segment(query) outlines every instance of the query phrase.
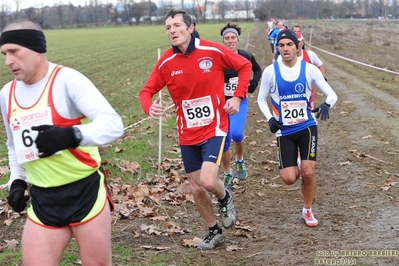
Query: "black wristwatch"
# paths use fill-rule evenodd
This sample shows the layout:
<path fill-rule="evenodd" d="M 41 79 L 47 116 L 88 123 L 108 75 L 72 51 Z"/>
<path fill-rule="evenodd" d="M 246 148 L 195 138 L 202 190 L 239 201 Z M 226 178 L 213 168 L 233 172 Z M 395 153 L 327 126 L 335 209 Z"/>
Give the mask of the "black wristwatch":
<path fill-rule="evenodd" d="M 73 129 L 74 134 L 75 138 L 76 139 L 78 143 L 80 143 L 82 139 L 82 135 L 80 129 L 77 127 L 72 127 Z"/>

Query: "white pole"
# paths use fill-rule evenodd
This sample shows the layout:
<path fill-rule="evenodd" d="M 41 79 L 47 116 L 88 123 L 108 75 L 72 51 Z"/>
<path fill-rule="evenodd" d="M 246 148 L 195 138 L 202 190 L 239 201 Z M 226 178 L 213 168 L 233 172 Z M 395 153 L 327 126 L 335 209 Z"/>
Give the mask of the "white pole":
<path fill-rule="evenodd" d="M 310 48 L 308 48 L 310 52 L 311 48 L 311 42 L 313 30 L 312 26 L 311 29 L 310 36 L 309 40 L 309 43 L 308 47 Z"/>
<path fill-rule="evenodd" d="M 159 119 L 159 139 L 158 156 L 158 177 L 160 177 L 161 171 L 161 157 L 162 139 L 162 116 L 160 116 Z M 163 90 L 159 91 L 159 96 L 161 106 L 162 104 L 162 91 Z M 161 50 L 162 49 L 158 48 L 158 61 L 161 55 Z"/>

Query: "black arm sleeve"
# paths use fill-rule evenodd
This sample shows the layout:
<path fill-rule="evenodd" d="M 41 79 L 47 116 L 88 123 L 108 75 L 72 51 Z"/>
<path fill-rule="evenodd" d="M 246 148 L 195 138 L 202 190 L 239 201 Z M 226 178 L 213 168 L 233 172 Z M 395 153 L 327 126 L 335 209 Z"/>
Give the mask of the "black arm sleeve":
<path fill-rule="evenodd" d="M 256 89 L 261 78 L 262 74 L 262 70 L 260 66 L 257 62 L 254 56 L 252 54 L 250 60 L 252 64 L 253 77 L 252 80 L 253 86 L 251 86 L 248 88 L 248 92 L 251 93 L 253 93 Z"/>

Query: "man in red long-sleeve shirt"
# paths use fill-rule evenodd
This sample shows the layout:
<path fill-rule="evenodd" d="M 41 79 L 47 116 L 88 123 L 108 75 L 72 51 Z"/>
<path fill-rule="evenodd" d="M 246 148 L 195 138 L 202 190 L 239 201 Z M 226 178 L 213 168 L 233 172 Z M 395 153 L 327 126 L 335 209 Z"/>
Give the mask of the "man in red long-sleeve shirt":
<path fill-rule="evenodd" d="M 228 228 L 234 226 L 237 219 L 237 214 L 233 202 L 233 193 L 229 190 L 225 190 L 222 180 L 218 178 L 218 173 L 225 139 L 228 129 L 228 114 L 234 114 L 238 113 L 241 100 L 245 97 L 250 79 L 251 71 L 251 62 L 241 56 L 232 52 L 221 44 L 196 38 L 193 34 L 194 28 L 191 16 L 186 11 L 171 9 L 166 16 L 166 31 L 172 47 L 165 52 L 158 61 L 140 94 L 140 101 L 144 112 L 157 119 L 163 115 L 164 110 L 159 99 L 152 101 L 153 96 L 166 86 L 175 104 L 176 120 L 180 147 L 185 170 L 189 179 L 196 206 L 200 214 L 209 228 L 209 233 L 197 247 L 203 250 L 213 249 L 224 240 L 224 235 L 222 230 L 217 224 L 209 192 L 218 197 L 223 227 Z M 235 69 L 238 73 L 238 81 L 234 95 L 231 99 L 225 101 L 224 90 L 224 74 L 223 69 Z"/>

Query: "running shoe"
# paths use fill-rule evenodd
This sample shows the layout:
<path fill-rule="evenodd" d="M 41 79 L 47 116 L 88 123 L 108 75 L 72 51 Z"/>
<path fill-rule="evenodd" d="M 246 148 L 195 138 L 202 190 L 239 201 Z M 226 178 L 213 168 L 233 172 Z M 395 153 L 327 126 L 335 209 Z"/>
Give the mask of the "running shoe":
<path fill-rule="evenodd" d="M 309 209 L 305 209 L 304 207 L 302 214 L 304 220 L 307 226 L 312 227 L 314 227 L 318 225 L 318 220 L 315 218 L 313 213 L 312 212 L 311 208 Z"/>
<path fill-rule="evenodd" d="M 234 177 L 234 174 L 231 170 L 229 174 L 225 173 L 224 172 L 223 179 L 223 180 L 225 188 L 231 190 L 232 188 L 233 181 Z"/>
<path fill-rule="evenodd" d="M 242 161 L 236 161 L 236 165 L 237 177 L 239 180 L 243 180 L 247 178 L 248 176 L 247 170 L 245 165 L 244 160 L 240 160 Z"/>
<path fill-rule="evenodd" d="M 220 212 L 222 217 L 222 223 L 225 228 L 229 228 L 234 226 L 237 220 L 237 215 L 236 210 L 233 203 L 233 192 L 232 194 L 231 190 L 226 190 L 226 193 L 229 193 L 230 197 L 227 203 L 223 204 L 219 203 Z"/>
<path fill-rule="evenodd" d="M 224 241 L 224 236 L 223 232 L 221 233 L 220 234 L 218 230 L 212 230 L 214 231 L 209 231 L 209 233 L 205 238 L 203 241 L 198 244 L 197 243 L 197 248 L 201 249 L 202 250 L 208 250 L 213 249 Z"/>

